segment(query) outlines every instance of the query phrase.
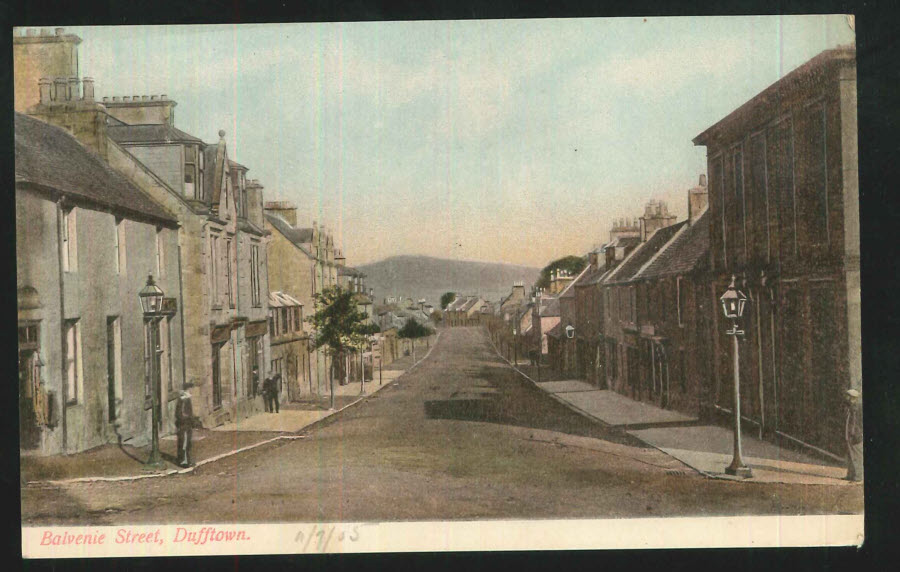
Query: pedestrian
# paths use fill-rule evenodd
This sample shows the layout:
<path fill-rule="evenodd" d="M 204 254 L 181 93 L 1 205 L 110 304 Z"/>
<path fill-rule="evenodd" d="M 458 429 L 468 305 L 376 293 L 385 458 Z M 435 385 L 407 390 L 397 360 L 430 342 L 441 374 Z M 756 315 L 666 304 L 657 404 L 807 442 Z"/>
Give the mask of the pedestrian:
<path fill-rule="evenodd" d="M 266 377 L 263 383 L 262 394 L 264 405 L 265 412 L 272 412 L 271 402 L 270 399 L 270 395 L 272 388 L 272 375 Z"/>
<path fill-rule="evenodd" d="M 192 444 L 192 433 L 195 426 L 199 426 L 199 419 L 194 416 L 192 406 L 191 395 L 187 390 L 192 387 L 194 383 L 188 382 L 184 384 L 184 389 L 180 392 L 176 407 L 175 421 L 177 432 L 177 464 L 182 467 L 189 467 L 194 465 L 191 454 Z"/>
<path fill-rule="evenodd" d="M 279 398 L 279 391 L 281 380 L 281 373 L 275 373 L 270 379 L 270 387 L 266 397 L 270 402 L 268 408 L 270 412 L 280 413 Z"/>
<path fill-rule="evenodd" d="M 845 427 L 845 435 L 848 457 L 848 469 L 846 480 L 857 482 L 862 481 L 864 476 L 863 451 L 862 408 L 861 393 L 855 389 L 848 389 L 846 393 L 847 413 Z"/>
<path fill-rule="evenodd" d="M 252 368 L 251 378 L 252 388 L 252 396 L 255 397 L 259 394 L 259 371 L 258 366 L 254 365 Z"/>

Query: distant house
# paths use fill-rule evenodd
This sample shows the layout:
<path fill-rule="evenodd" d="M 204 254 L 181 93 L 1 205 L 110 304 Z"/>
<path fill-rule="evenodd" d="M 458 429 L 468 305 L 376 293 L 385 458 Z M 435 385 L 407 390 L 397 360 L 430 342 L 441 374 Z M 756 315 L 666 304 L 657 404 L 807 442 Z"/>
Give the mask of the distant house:
<path fill-rule="evenodd" d="M 606 351 L 600 353 L 605 365 L 606 386 L 636 399 L 658 400 L 659 388 L 648 383 L 649 377 L 642 375 L 641 368 L 645 366 L 649 355 L 648 342 L 640 337 L 640 324 L 637 314 L 637 289 L 633 278 L 667 243 L 685 223 L 670 224 L 675 221 L 661 203 L 649 202 L 641 219 L 641 243 L 636 247 L 619 263 L 605 274 L 599 284 L 602 291 L 603 339 Z"/>

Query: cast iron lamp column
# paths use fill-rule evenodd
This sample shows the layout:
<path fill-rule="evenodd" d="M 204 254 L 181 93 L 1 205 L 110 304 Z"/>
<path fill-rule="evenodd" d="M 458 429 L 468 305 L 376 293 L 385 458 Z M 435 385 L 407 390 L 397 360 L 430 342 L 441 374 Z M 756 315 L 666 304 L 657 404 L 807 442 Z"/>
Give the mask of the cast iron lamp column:
<path fill-rule="evenodd" d="M 735 276 L 732 276 L 730 285 L 720 299 L 726 319 L 733 320 L 732 328 L 725 333 L 733 337 L 733 348 L 734 386 L 733 390 L 734 402 L 733 412 L 734 416 L 733 459 L 731 463 L 725 470 L 725 474 L 746 478 L 752 477 L 752 471 L 742 460 L 740 402 L 739 343 L 739 336 L 744 336 L 744 331 L 738 328 L 738 320 L 742 317 L 747 298 L 744 294 L 735 288 Z"/>
<path fill-rule="evenodd" d="M 150 336 L 150 368 L 152 415 L 151 450 L 150 455 L 145 465 L 154 468 L 158 468 L 164 466 L 159 449 L 159 425 L 160 421 L 159 384 L 159 373 L 157 369 L 157 345 L 156 324 L 161 318 L 161 309 L 164 293 L 154 282 L 152 275 L 149 275 L 145 287 L 138 293 L 145 321 L 149 324 Z"/>

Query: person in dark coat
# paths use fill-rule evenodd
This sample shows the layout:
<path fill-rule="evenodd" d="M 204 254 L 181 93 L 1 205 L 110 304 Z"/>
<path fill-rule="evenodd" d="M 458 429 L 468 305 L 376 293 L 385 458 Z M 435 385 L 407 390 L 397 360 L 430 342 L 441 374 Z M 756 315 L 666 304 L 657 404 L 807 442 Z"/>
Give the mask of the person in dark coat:
<path fill-rule="evenodd" d="M 862 412 L 861 393 L 857 390 L 851 389 L 846 391 L 847 413 L 845 428 L 845 437 L 848 455 L 848 469 L 846 480 L 858 482 L 863 480 L 864 473 L 863 460 L 863 445 Z"/>
<path fill-rule="evenodd" d="M 268 391 L 266 393 L 266 399 L 268 402 L 268 410 L 271 412 L 280 413 L 279 400 L 278 396 L 281 378 L 281 373 L 276 373 L 268 379 L 269 385 Z"/>
<path fill-rule="evenodd" d="M 183 390 L 181 391 L 176 405 L 175 420 L 177 432 L 177 462 L 180 467 L 189 467 L 194 465 L 191 454 L 192 444 L 192 430 L 198 423 L 198 419 L 194 416 L 191 398 L 191 394 L 186 389 L 193 387 L 193 383 L 186 383 Z"/>
<path fill-rule="evenodd" d="M 264 379 L 263 383 L 262 392 L 264 407 L 265 412 L 272 412 L 270 396 L 272 389 L 272 376 L 269 376 Z"/>

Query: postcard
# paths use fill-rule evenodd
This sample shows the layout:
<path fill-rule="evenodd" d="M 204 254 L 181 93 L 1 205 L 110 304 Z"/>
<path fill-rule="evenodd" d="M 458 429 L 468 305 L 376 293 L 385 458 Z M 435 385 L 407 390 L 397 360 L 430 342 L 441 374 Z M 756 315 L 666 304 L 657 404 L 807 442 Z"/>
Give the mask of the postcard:
<path fill-rule="evenodd" d="M 306 553 L 862 545 L 864 534 L 856 52 L 852 15 L 471 20 L 17 28 L 14 32 L 15 181 L 22 548 L 25 558 Z"/>

